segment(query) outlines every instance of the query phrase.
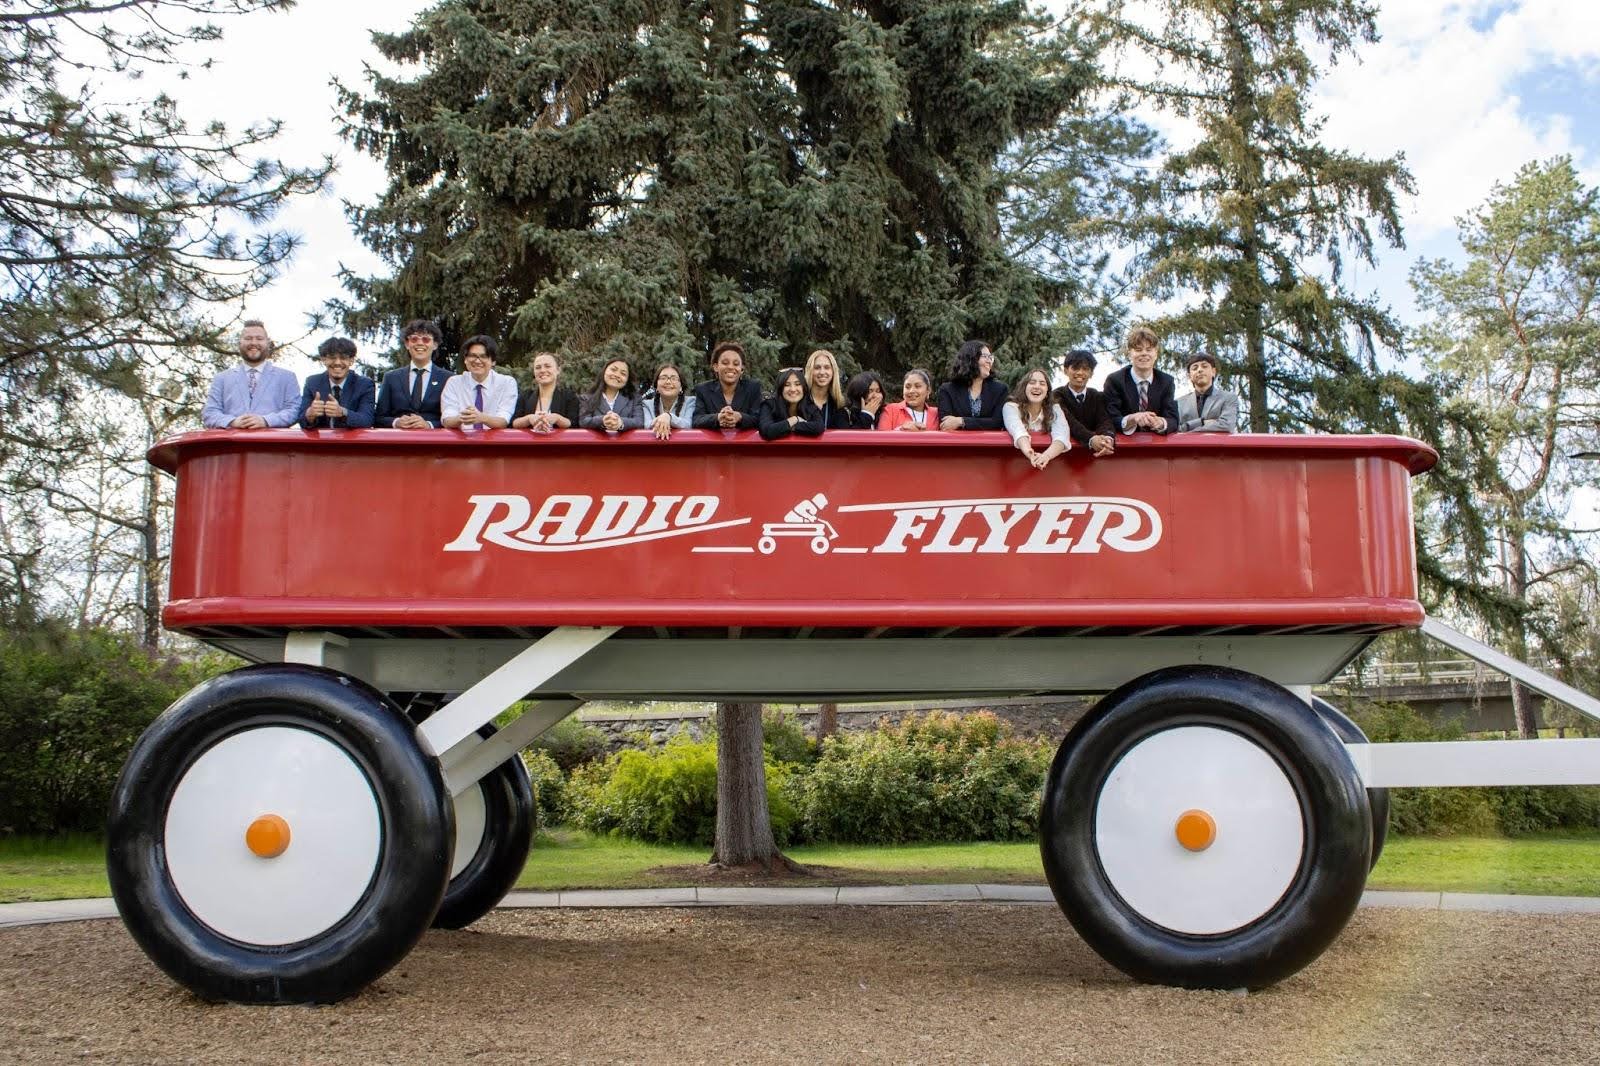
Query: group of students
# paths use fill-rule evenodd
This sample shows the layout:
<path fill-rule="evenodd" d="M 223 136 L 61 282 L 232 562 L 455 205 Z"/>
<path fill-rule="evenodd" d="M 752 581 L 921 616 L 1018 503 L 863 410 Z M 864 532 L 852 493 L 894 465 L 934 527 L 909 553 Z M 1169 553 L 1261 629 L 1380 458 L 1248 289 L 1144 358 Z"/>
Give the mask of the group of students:
<path fill-rule="evenodd" d="M 241 364 L 216 377 L 202 415 L 206 428 L 367 428 L 484 430 L 510 428 L 546 432 L 576 427 L 610 433 L 647 429 L 662 440 L 681 429 L 757 430 L 764 439 L 820 435 L 831 428 L 904 432 L 1002 430 L 1039 470 L 1077 443 L 1098 456 L 1114 454 L 1117 434 L 1236 431 L 1238 398 L 1215 384 L 1217 363 L 1208 353 L 1191 356 L 1188 369 L 1193 392 L 1177 398 L 1174 378 L 1155 368 L 1159 338 L 1145 325 L 1131 330 L 1124 345 L 1130 363 L 1109 375 L 1101 392 L 1087 387 L 1096 361 L 1087 351 L 1073 351 L 1064 362 L 1067 384 L 1052 391 L 1047 370 L 1030 367 L 1011 389 L 993 377 L 994 356 L 983 340 L 962 344 L 937 390 L 929 371 L 914 367 L 903 378 L 900 401 L 890 402 L 878 375 L 865 371 L 842 383 L 837 361 L 825 348 L 813 351 L 803 366 L 781 369 L 770 396 L 744 374 L 743 346 L 729 340 L 711 351 L 712 379 L 688 389 L 682 370 L 670 363 L 659 367 L 648 387 L 640 389 L 627 360 L 616 358 L 604 363 L 592 388 L 580 395 L 560 382 L 560 361 L 549 351 L 534 355 L 531 386 L 520 390 L 515 379 L 496 370 L 498 343 L 486 334 L 470 337 L 460 346 L 464 371 L 453 375 L 432 360 L 443 335 L 436 324 L 420 319 L 406 325 L 403 338 L 410 365 L 387 372 L 378 386 L 353 371 L 357 346 L 346 337 L 328 338 L 317 350 L 325 369 L 300 385 L 293 374 L 268 363 L 272 345 L 260 321 L 247 321 L 239 342 Z M 1043 450 L 1033 447 L 1037 435 L 1049 438 Z"/>

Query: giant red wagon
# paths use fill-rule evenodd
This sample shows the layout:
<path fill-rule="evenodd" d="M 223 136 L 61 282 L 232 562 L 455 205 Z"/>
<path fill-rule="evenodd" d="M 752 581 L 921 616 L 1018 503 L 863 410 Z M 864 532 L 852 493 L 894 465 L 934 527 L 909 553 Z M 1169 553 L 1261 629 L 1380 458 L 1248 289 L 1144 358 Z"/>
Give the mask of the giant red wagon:
<path fill-rule="evenodd" d="M 162 716 L 133 753 L 114 802 L 110 871 L 119 906 L 141 945 L 170 973 L 205 995 L 248 1001 L 327 1000 L 352 993 L 400 958 L 432 921 L 463 925 L 490 909 L 513 883 L 527 850 L 527 780 L 515 753 L 589 698 L 829 700 L 923 696 L 1109 693 L 1065 740 L 1046 788 L 1043 851 L 1052 886 L 1073 924 L 1107 959 L 1141 978 L 1215 987 L 1268 984 L 1314 959 L 1347 920 L 1381 841 L 1384 786 L 1599 781 L 1594 742 L 1368 746 L 1345 718 L 1309 695 L 1383 630 L 1422 627 L 1592 714 L 1596 703 L 1426 619 L 1417 598 L 1408 481 L 1435 461 L 1427 447 L 1397 437 L 1191 436 L 1129 441 L 1107 460 L 1074 453 L 1038 472 L 999 435 L 834 433 L 814 442 L 686 432 L 674 436 L 370 431 L 196 433 L 157 445 L 150 459 L 179 478 L 166 625 L 259 663 L 200 687 Z M 497 734 L 486 726 L 514 701 L 532 698 L 528 711 Z"/>

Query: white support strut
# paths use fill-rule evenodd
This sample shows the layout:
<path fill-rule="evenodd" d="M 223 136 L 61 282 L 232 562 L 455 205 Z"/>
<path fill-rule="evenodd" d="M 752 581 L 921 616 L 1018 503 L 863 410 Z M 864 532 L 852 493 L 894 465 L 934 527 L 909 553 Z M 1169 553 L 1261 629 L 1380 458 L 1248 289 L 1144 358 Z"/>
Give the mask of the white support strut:
<path fill-rule="evenodd" d="M 453 796 L 460 795 L 508 759 L 514 757 L 546 731 L 581 706 L 582 700 L 542 700 L 527 708 L 522 714 L 491 737 L 483 740 L 474 734 L 445 753 L 440 761 L 447 788 Z"/>
<path fill-rule="evenodd" d="M 1369 788 L 1600 784 L 1600 739 L 1550 739 L 1540 740 L 1397 742 L 1346 745 L 1346 750 L 1365 785 Z"/>
<path fill-rule="evenodd" d="M 507 708 L 593 650 L 616 632 L 618 627 L 569 627 L 554 629 L 477 682 L 426 720 L 416 731 L 419 744 L 431 755 L 444 756 L 463 741 L 473 738 L 479 728 L 490 722 Z"/>
<path fill-rule="evenodd" d="M 1431 617 L 1425 619 L 1421 627 L 1423 633 L 1483 664 L 1501 672 L 1545 696 L 1558 701 L 1595 720 L 1600 720 L 1600 700 L 1530 667 L 1507 655 Z"/>

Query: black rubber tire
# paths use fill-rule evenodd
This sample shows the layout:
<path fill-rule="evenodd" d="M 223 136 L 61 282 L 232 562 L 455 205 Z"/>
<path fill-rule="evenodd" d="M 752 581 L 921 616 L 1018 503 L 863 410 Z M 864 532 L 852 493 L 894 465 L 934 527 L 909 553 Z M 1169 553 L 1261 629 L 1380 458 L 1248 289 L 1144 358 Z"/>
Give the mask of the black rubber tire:
<path fill-rule="evenodd" d="M 529 775 L 520 755 L 512 756 L 473 786 L 483 791 L 486 816 L 484 834 L 476 855 L 450 882 L 432 924 L 437 928 L 458 929 L 471 924 L 493 909 L 514 886 L 525 865 L 531 844 L 535 818 L 533 791 Z M 496 731 L 487 725 L 478 732 L 487 738 Z"/>
<path fill-rule="evenodd" d="M 1390 809 L 1390 798 L 1388 788 L 1367 788 L 1367 793 L 1372 825 L 1372 845 L 1369 870 L 1375 867 L 1381 856 L 1386 841 Z M 1318 697 L 1313 697 L 1312 706 L 1345 744 L 1365 744 L 1369 742 L 1365 734 L 1355 722 L 1332 704 Z"/>
<path fill-rule="evenodd" d="M 163 971 L 204 999 L 254 1004 L 331 1003 L 355 994 L 405 956 L 429 927 L 448 880 L 453 840 L 452 811 L 436 761 L 420 750 L 409 722 L 380 692 L 355 679 L 324 668 L 291 664 L 251 666 L 207 681 L 178 700 L 151 724 L 133 748 L 113 792 L 108 821 L 108 877 L 119 912 L 132 937 Z M 343 919 L 319 935 L 287 946 L 244 943 L 213 930 L 191 912 L 176 888 L 166 865 L 164 827 L 172 794 L 190 766 L 209 748 L 232 735 L 263 726 L 289 726 L 312 732 L 338 745 L 360 769 L 373 789 L 382 836 L 374 875 L 363 897 Z"/>
<path fill-rule="evenodd" d="M 1042 861 L 1055 898 L 1081 937 L 1107 961 L 1139 981 L 1195 988 L 1264 988 L 1298 971 L 1324 951 L 1355 912 L 1363 890 L 1370 851 L 1371 819 L 1360 781 L 1338 737 L 1300 698 L 1266 679 L 1228 668 L 1176 667 L 1157 671 L 1127 683 L 1105 697 L 1074 727 L 1060 747 L 1046 783 L 1041 824 Z M 1101 864 L 1095 837 L 1097 799 L 1121 757 L 1138 742 L 1164 730 L 1189 724 L 1225 728 L 1259 745 L 1285 771 L 1300 801 L 1306 842 L 1300 866 L 1282 897 L 1265 914 L 1239 929 L 1216 935 L 1183 934 L 1156 924 L 1129 907 L 1110 882 Z"/>

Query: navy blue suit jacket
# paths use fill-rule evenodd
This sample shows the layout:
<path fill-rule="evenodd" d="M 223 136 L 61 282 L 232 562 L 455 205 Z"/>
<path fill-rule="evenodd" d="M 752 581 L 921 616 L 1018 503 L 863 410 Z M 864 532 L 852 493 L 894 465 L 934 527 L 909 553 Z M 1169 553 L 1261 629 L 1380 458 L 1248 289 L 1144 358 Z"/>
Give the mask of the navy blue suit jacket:
<path fill-rule="evenodd" d="M 326 372 L 310 376 L 305 383 L 299 405 L 298 422 L 305 429 L 347 428 L 352 429 L 369 428 L 374 425 L 376 398 L 376 387 L 371 380 L 353 371 L 347 374 L 341 385 L 341 405 L 347 410 L 347 417 L 338 419 L 318 418 L 313 425 L 305 416 L 316 395 L 325 400 L 332 399 L 332 385 Z"/>
<path fill-rule="evenodd" d="M 385 374 L 378 394 L 375 423 L 378 428 L 392 428 L 396 418 L 408 413 L 420 414 L 434 429 L 441 426 L 441 403 L 443 386 L 452 373 L 435 363 L 430 364 L 430 376 L 425 388 L 421 407 L 412 405 L 410 393 L 411 368 L 410 363 Z"/>
<path fill-rule="evenodd" d="M 1117 433 L 1123 433 L 1123 417 L 1139 410 L 1137 386 L 1133 379 L 1131 367 L 1124 366 L 1111 374 L 1105 381 L 1103 391 L 1106 411 Z M 1179 425 L 1174 377 L 1156 368 L 1148 393 L 1148 409 L 1166 420 L 1165 434 L 1176 432 Z"/>

